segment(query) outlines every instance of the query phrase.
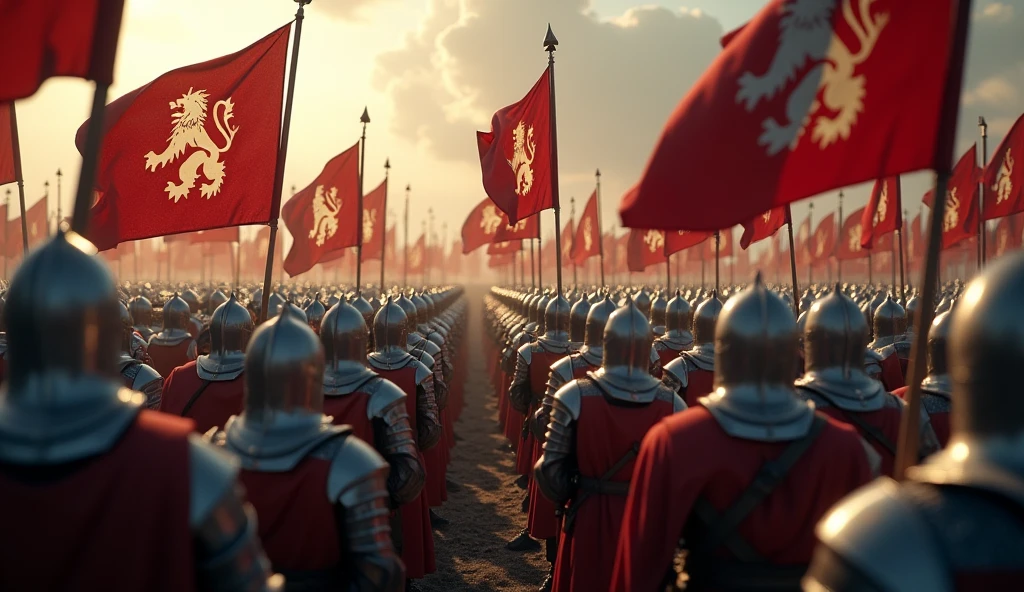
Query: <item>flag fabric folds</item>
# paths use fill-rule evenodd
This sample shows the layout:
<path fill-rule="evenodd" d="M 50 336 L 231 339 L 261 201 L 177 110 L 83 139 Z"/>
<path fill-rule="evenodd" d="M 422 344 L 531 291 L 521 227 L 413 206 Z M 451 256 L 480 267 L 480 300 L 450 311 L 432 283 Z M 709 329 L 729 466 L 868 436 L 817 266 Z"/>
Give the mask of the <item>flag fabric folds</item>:
<path fill-rule="evenodd" d="M 16 135 L 14 103 L 0 103 L 0 185 L 15 182 L 20 176 L 20 164 L 18 160 L 18 139 Z"/>
<path fill-rule="evenodd" d="M 774 235 L 788 220 L 788 207 L 782 206 L 783 207 L 774 208 L 763 213 L 743 224 L 743 233 L 740 240 L 740 247 L 745 250 L 752 244 Z"/>
<path fill-rule="evenodd" d="M 674 231 L 665 232 L 666 247 L 665 251 L 668 256 L 700 244 L 715 234 L 711 232 Z"/>
<path fill-rule="evenodd" d="M 596 189 L 588 201 L 578 222 L 572 242 L 571 260 L 579 266 L 589 258 L 600 254 L 600 238 L 597 202 L 597 194 Z"/>
<path fill-rule="evenodd" d="M 836 240 L 836 216 L 835 212 L 831 212 L 820 221 L 813 235 L 813 241 L 809 248 L 812 264 L 818 264 L 826 262 L 829 258 L 835 254 Z"/>
<path fill-rule="evenodd" d="M 627 245 L 627 267 L 630 272 L 643 272 L 649 265 L 666 262 L 665 247 L 665 231 L 649 229 L 630 229 Z"/>
<path fill-rule="evenodd" d="M 864 227 L 862 222 L 866 208 L 860 208 L 849 215 L 843 223 L 837 244 L 836 257 L 839 260 L 849 260 L 867 257 L 871 252 L 871 250 L 863 246 L 862 239 L 864 231 Z"/>
<path fill-rule="evenodd" d="M 698 230 L 713 230 L 742 223 L 767 210 L 839 187 L 921 169 L 950 170 L 960 86 L 969 2 L 954 0 L 907 0 L 885 4 L 826 1 L 808 3 L 771 0 L 746 27 L 739 30 L 673 112 L 639 181 L 622 199 L 619 212 L 626 227 Z"/>
<path fill-rule="evenodd" d="M 230 227 L 213 230 L 201 231 L 189 235 L 191 243 L 231 243 L 240 241 L 240 228 L 236 227 Z"/>
<path fill-rule="evenodd" d="M 382 260 L 384 253 L 384 247 L 386 236 L 385 230 L 382 225 L 385 219 L 385 212 L 387 189 L 387 178 L 382 183 L 363 198 L 362 231 L 363 246 L 362 251 L 362 261 L 377 260 Z"/>
<path fill-rule="evenodd" d="M 358 208 L 359 184 L 359 142 L 330 160 L 312 183 L 294 195 L 282 208 L 281 216 L 294 240 L 284 263 L 284 270 L 293 277 L 309 270 L 331 252 L 357 245 L 360 219 Z"/>
<path fill-rule="evenodd" d="M 408 248 L 408 272 L 411 274 L 422 274 L 425 270 L 426 255 L 425 242 L 425 235 L 421 235 L 417 241 L 412 246 Z"/>
<path fill-rule="evenodd" d="M 488 255 L 496 255 L 512 253 L 516 252 L 522 249 L 522 241 L 517 239 L 517 240 L 504 241 L 491 243 L 488 247 L 487 252 Z"/>
<path fill-rule="evenodd" d="M 477 132 L 477 140 L 482 172 L 483 186 L 487 195 L 507 216 L 511 224 L 555 206 L 551 183 L 550 158 L 551 131 L 548 70 L 546 68 L 541 77 L 523 99 L 496 112 L 492 118 L 491 132 Z"/>
<path fill-rule="evenodd" d="M 103 194 L 93 208 L 88 238 L 102 251 L 121 242 L 190 231 L 269 222 L 280 133 L 285 64 L 290 25 L 279 29 L 237 53 L 167 72 L 152 82 L 117 99 L 106 108 L 104 135 L 97 171 L 96 189 Z M 80 152 L 83 148 L 88 121 L 78 131 L 76 143 Z"/>
<path fill-rule="evenodd" d="M 535 239 L 540 238 L 539 227 L 539 215 L 534 215 L 520 220 L 514 224 L 510 224 L 504 213 L 499 210 L 498 213 L 502 215 L 503 220 L 496 230 L 493 240 L 498 242 L 519 239 Z"/>
<path fill-rule="evenodd" d="M 873 238 L 884 236 L 902 228 L 902 205 L 900 177 L 898 175 L 876 181 L 867 205 L 862 215 L 861 225 L 863 229 L 861 240 L 862 248 L 871 249 Z"/>
<path fill-rule="evenodd" d="M 4 35 L 0 37 L 0 55 L 4 56 L 3 76 L 0 80 L 0 103 L 33 95 L 46 79 L 55 76 L 69 76 L 92 80 L 109 85 L 113 80 L 113 68 L 123 9 L 124 0 L 1 0 L 0 5 L 0 23 L 4 23 Z"/>
<path fill-rule="evenodd" d="M 1016 160 L 1024 155 L 1024 116 L 1018 118 L 993 154 L 990 162 L 984 170 L 982 181 L 984 199 L 982 216 L 985 221 L 1007 216 L 1024 210 L 1024 159 L 1020 167 L 1015 166 Z"/>
<path fill-rule="evenodd" d="M 952 248 L 967 238 L 978 234 L 978 213 L 977 209 L 978 183 L 982 173 L 977 166 L 976 145 L 972 145 L 970 149 L 962 156 L 954 168 L 947 187 L 944 217 L 942 223 L 942 250 Z M 930 190 L 925 195 L 922 201 L 931 208 L 934 202 L 934 190 Z"/>
<path fill-rule="evenodd" d="M 25 216 L 26 227 L 28 232 L 28 246 L 32 248 L 49 237 L 49 226 L 47 212 L 47 201 L 44 197 L 27 209 Z M 12 220 L 7 221 L 6 246 L 6 253 L 8 257 L 14 257 L 20 255 L 23 250 L 23 233 L 21 216 Z"/>

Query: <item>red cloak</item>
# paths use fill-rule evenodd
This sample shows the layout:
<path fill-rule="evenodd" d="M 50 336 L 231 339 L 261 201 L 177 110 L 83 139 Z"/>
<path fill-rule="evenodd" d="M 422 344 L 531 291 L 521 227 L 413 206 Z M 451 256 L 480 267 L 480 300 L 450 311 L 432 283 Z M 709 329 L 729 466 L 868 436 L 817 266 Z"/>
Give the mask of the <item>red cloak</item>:
<path fill-rule="evenodd" d="M 323 411 L 324 415 L 331 416 L 333 425 L 347 425 L 351 426 L 353 434 L 357 437 L 373 446 L 375 442 L 372 421 L 367 416 L 367 409 L 369 398 L 365 393 L 355 392 L 345 395 L 324 395 Z"/>
<path fill-rule="evenodd" d="M 182 342 L 173 346 L 162 345 L 154 343 L 150 343 L 148 347 L 148 353 L 153 362 L 153 368 L 166 380 L 173 370 L 178 367 L 187 364 L 191 359 L 189 352 L 190 348 L 195 342 L 191 339 L 186 339 Z"/>
<path fill-rule="evenodd" d="M 190 479 L 188 434 L 192 431 L 192 421 L 143 410 L 110 451 L 78 463 L 81 467 L 56 480 L 34 483 L 11 477 L 0 466 L 0 523 L 4 532 L 0 539 L 0 590 L 29 590 L 43 592 L 77 590 L 181 592 L 195 590 L 197 577 L 194 559 L 193 534 L 189 522 Z"/>
<path fill-rule="evenodd" d="M 881 458 L 881 475 L 891 477 L 894 471 L 895 457 L 885 446 L 867 434 L 849 423 L 845 415 L 847 413 L 854 413 L 865 422 L 879 430 L 889 441 L 893 446 L 897 444 L 900 427 L 902 408 L 886 406 L 877 411 L 865 412 L 858 412 L 842 411 L 832 406 L 828 406 L 817 409 L 837 421 L 856 428 L 865 441 L 871 445 Z"/>
<path fill-rule="evenodd" d="M 688 382 L 684 399 L 688 407 L 695 407 L 700 405 L 699 398 L 706 396 L 714 390 L 714 372 L 701 369 L 690 370 L 687 376 Z"/>
<path fill-rule="evenodd" d="M 554 503 L 543 495 L 533 479 L 531 477 L 528 488 L 530 499 L 528 514 L 528 528 L 531 536 L 538 539 L 545 539 L 557 537 L 560 530 L 559 521 L 555 514 L 556 508 Z M 533 396 L 527 417 L 531 417 L 539 406 L 538 394 L 542 396 L 546 390 L 552 366 L 567 354 L 543 351 L 533 352 L 529 369 L 529 386 Z M 520 458 L 528 461 L 525 467 L 526 473 L 532 476 L 533 467 L 543 452 L 542 444 L 529 432 L 525 441 L 527 446 L 520 449 L 517 465 Z"/>
<path fill-rule="evenodd" d="M 647 432 L 636 463 L 617 548 L 611 588 L 615 592 L 648 592 L 657 588 L 671 567 L 674 553 L 697 497 L 702 495 L 720 512 L 725 510 L 750 483 L 765 461 L 776 458 L 788 446 L 788 442 L 766 443 L 730 437 L 704 407 L 694 407 L 661 421 Z M 815 543 L 814 527 L 827 510 L 849 492 L 873 478 L 859 434 L 850 427 L 830 420 L 813 445 L 798 461 L 784 481 L 750 513 L 737 532 L 762 556 L 777 565 L 796 565 L 809 563 Z"/>
<path fill-rule="evenodd" d="M 186 416 L 193 419 L 198 433 L 204 433 L 213 427 L 223 427 L 231 416 L 240 414 L 244 407 L 244 376 L 240 375 L 235 379 L 227 381 L 213 381 L 208 384 L 189 410 Z M 199 378 L 195 360 L 191 361 L 170 373 L 165 379 L 160 411 L 175 415 L 181 415 L 188 402 L 199 389 L 203 387 L 204 381 Z"/>

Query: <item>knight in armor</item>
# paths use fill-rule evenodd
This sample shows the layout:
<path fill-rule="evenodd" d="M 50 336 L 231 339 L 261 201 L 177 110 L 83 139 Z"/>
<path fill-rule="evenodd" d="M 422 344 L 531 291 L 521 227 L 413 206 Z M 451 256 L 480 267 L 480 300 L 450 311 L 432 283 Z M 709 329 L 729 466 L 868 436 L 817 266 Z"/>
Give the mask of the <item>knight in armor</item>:
<path fill-rule="evenodd" d="M 718 317 L 723 308 L 723 302 L 717 298 L 717 291 L 711 291 L 706 299 L 697 306 L 693 318 L 693 346 L 689 349 L 681 351 L 678 356 L 663 368 L 662 379 L 673 391 L 683 397 L 688 407 L 696 406 L 700 398 L 712 392 L 715 376 L 715 334 Z"/>
<path fill-rule="evenodd" d="M 198 340 L 199 336 L 203 329 L 204 324 L 199 315 L 202 309 L 198 293 L 194 290 L 190 288 L 181 293 L 181 299 L 185 301 L 188 306 L 190 311 L 189 318 L 189 322 L 187 329 L 190 334 L 193 338 Z"/>
<path fill-rule="evenodd" d="M 666 303 L 664 314 L 665 328 L 663 336 L 655 339 L 654 346 L 663 369 L 682 354 L 680 353 L 689 350 L 693 347 L 693 334 L 690 329 L 692 322 L 692 309 L 689 303 L 677 290 L 674 297 Z"/>
<path fill-rule="evenodd" d="M 518 352 L 517 361 L 509 392 L 509 400 L 514 408 L 529 419 L 541 407 L 552 365 L 570 353 L 568 336 L 570 307 L 566 298 L 560 294 L 548 301 L 544 315 L 544 333 L 535 341 L 521 347 Z M 528 513 L 528 530 L 531 538 L 545 541 L 546 557 L 553 573 L 557 549 L 557 539 L 559 528 L 555 504 L 539 492 L 535 478 L 530 480 L 528 487 L 529 502 Z M 518 454 L 532 468 L 542 454 L 541 442 L 527 429 L 527 437 L 520 447 Z"/>
<path fill-rule="evenodd" d="M 193 433 L 191 421 L 143 409 L 145 396 L 124 388 L 116 367 L 124 333 L 114 281 L 89 242 L 77 234 L 61 232 L 25 259 L 11 284 L 4 313 L 8 328 L 10 372 L 0 395 L 0 553 L 0 589 L 42 591 L 82 590 L 127 591 L 238 590 L 282 590 L 281 577 L 272 577 L 257 535 L 256 515 L 241 496 L 236 465 Z"/>
<path fill-rule="evenodd" d="M 610 314 L 603 332 L 602 366 L 561 387 L 554 396 L 550 420 L 542 455 L 535 466 L 535 480 L 542 494 L 565 510 L 551 589 L 559 592 L 602 590 L 611 579 L 617 541 L 634 463 L 645 433 L 663 418 L 686 409 L 683 400 L 650 373 L 645 358 L 653 340 L 653 333 L 645 317 L 634 303 L 630 303 Z"/>
<path fill-rule="evenodd" d="M 148 342 L 155 332 L 152 328 L 153 307 L 149 299 L 141 295 L 130 299 L 128 302 L 128 309 L 134 321 L 134 329 L 146 343 Z"/>
<path fill-rule="evenodd" d="M 887 390 L 891 392 L 905 385 L 905 377 L 909 355 L 909 344 L 903 341 L 907 326 L 906 311 L 890 296 L 886 296 L 885 300 L 875 308 L 873 318 L 873 339 L 867 347 L 878 355 L 880 370 L 879 379 Z"/>
<path fill-rule="evenodd" d="M 574 352 L 578 351 L 584 346 L 586 333 L 587 318 L 592 305 L 587 294 L 583 294 L 579 300 L 572 304 L 570 311 L 569 336 L 570 350 Z"/>
<path fill-rule="evenodd" d="M 663 420 L 649 430 L 641 445 L 631 483 L 618 544 L 611 589 L 624 592 L 658 590 L 687 576 L 686 590 L 795 590 L 810 560 L 815 538 L 808 527 L 841 497 L 872 479 L 872 452 L 855 430 L 815 412 L 813 406 L 797 396 L 792 380 L 796 359 L 797 333 L 792 307 L 764 286 L 759 274 L 750 288 L 733 295 L 723 309 L 715 331 L 715 389 L 697 405 Z"/>
<path fill-rule="evenodd" d="M 325 367 L 324 348 L 293 305 L 286 304 L 279 315 L 254 331 L 244 358 L 245 404 L 242 414 L 231 417 L 216 440 L 240 460 L 242 481 L 261 520 L 260 536 L 275 570 L 283 574 L 292 589 L 317 590 L 403 591 L 405 571 L 391 543 L 389 520 L 388 463 L 348 427 L 331 425 L 323 410 L 322 378 Z"/>
<path fill-rule="evenodd" d="M 864 372 L 862 362 L 863 348 L 868 336 L 866 323 L 855 302 L 840 291 L 837 286 L 830 294 L 816 301 L 809 311 L 804 335 L 805 375 L 796 381 L 797 390 L 801 397 L 814 403 L 816 409 L 836 420 L 853 426 L 881 457 L 881 474 L 892 475 L 896 456 L 896 445 L 905 404 L 900 398 L 886 391 L 882 384 L 871 378 Z M 924 456 L 939 450 L 939 444 L 926 413 L 921 412 L 920 449 Z"/>
<path fill-rule="evenodd" d="M 434 394 L 433 374 L 429 368 L 409 354 L 407 340 L 409 329 L 408 318 L 400 306 L 390 296 L 375 315 L 373 327 L 374 351 L 367 358 L 370 368 L 379 376 L 397 385 L 405 394 L 406 411 L 422 458 L 422 453 L 437 445 L 441 436 L 441 426 Z M 422 491 L 413 501 L 402 505 L 399 510 L 400 514 L 402 543 L 401 556 L 410 579 L 420 579 L 436 570 L 433 537 L 429 514 L 429 502 Z"/>
<path fill-rule="evenodd" d="M 316 334 L 320 334 L 322 320 L 326 314 L 327 310 L 323 303 L 321 302 L 319 293 L 317 293 L 314 299 L 306 306 L 304 310 L 309 326 Z M 364 321 L 364 328 L 367 326 Z M 364 350 L 363 358 L 366 352 Z"/>
<path fill-rule="evenodd" d="M 921 406 L 928 415 L 939 444 L 944 448 L 948 443 L 951 431 L 950 420 L 952 389 L 949 372 L 947 349 L 953 306 L 949 311 L 937 314 L 928 332 L 927 351 L 927 375 L 921 382 Z M 906 386 L 896 390 L 893 394 L 903 399 L 908 388 Z"/>
<path fill-rule="evenodd" d="M 326 313 L 320 326 L 320 340 L 325 350 L 326 362 L 324 377 L 324 414 L 330 416 L 334 425 L 348 425 L 357 437 L 373 445 L 389 463 L 388 489 L 393 509 L 414 501 L 422 489 L 425 481 L 425 473 L 409 418 L 406 394 L 394 384 L 367 367 L 366 348 L 368 330 L 361 314 L 349 304 L 341 302 Z"/>
<path fill-rule="evenodd" d="M 118 362 L 118 368 L 125 387 L 141 393 L 146 397 L 145 407 L 152 410 L 158 410 L 161 404 L 163 385 L 163 378 L 154 368 L 138 360 L 132 353 L 133 349 L 136 345 L 137 334 L 135 330 L 133 318 L 128 309 L 123 303 L 119 302 L 119 312 L 122 325 L 120 354 Z"/>
<path fill-rule="evenodd" d="M 166 378 L 161 411 L 194 419 L 197 430 L 203 433 L 215 427 L 223 427 L 228 418 L 241 412 L 244 404 L 244 371 L 247 346 L 253 333 L 254 325 L 250 315 L 232 293 L 231 297 L 214 312 L 210 325 L 211 352 L 207 355 L 202 355 L 196 360 L 177 368 Z"/>
<path fill-rule="evenodd" d="M 952 387 L 952 433 L 947 448 L 907 471 L 907 479 L 901 483 L 886 478 L 877 480 L 848 497 L 817 525 L 820 542 L 804 583 L 805 591 L 898 592 L 972 590 L 1018 590 L 1024 578 L 1024 523 L 1021 518 L 1024 507 L 1024 449 L 1019 444 L 1024 433 L 1024 416 L 1019 395 L 1020 369 L 1024 359 L 1024 255 L 1019 254 L 996 261 L 968 286 L 963 300 L 953 310 L 948 333 L 949 376 Z"/>
<path fill-rule="evenodd" d="M 174 369 L 196 359 L 197 355 L 197 346 L 193 335 L 189 332 L 190 322 L 190 309 L 188 304 L 176 294 L 165 302 L 163 308 L 163 329 L 151 337 L 148 344 L 148 352 L 153 362 L 153 366 L 161 376 L 168 377 Z"/>
<path fill-rule="evenodd" d="M 667 330 L 667 315 L 668 301 L 665 295 L 664 291 L 659 290 L 652 301 L 651 305 L 650 322 L 655 341 L 664 336 Z"/>

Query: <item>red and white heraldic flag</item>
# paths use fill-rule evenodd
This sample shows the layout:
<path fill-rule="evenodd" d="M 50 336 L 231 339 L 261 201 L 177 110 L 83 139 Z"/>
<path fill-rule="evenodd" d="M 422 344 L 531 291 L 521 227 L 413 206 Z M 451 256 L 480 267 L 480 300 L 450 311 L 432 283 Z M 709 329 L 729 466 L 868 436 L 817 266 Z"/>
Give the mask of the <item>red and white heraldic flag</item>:
<path fill-rule="evenodd" d="M 3 33 L 0 37 L 0 54 L 3 58 L 0 81 L 0 103 L 33 95 L 47 78 L 57 76 L 69 76 L 92 80 L 106 84 L 112 83 L 114 59 L 123 10 L 124 0 L 0 0 L 0 21 L 3 25 Z"/>
<path fill-rule="evenodd" d="M 809 247 L 809 253 L 813 264 L 818 264 L 827 261 L 829 257 L 833 256 L 835 252 L 836 240 L 836 212 L 831 212 L 820 221 L 813 235 L 812 241 Z"/>
<path fill-rule="evenodd" d="M 88 238 L 102 251 L 122 242 L 191 231 L 269 222 L 279 141 L 285 66 L 290 24 L 236 53 L 172 71 L 106 106 L 103 142 L 99 157 L 95 188 L 103 194 L 94 207 Z M 76 144 L 82 151 L 88 122 L 77 131 Z"/>
<path fill-rule="evenodd" d="M 739 30 L 671 115 L 639 182 L 623 197 L 619 212 L 626 227 L 701 230 L 714 230 L 742 223 L 767 210 L 832 189 L 921 169 L 950 170 L 960 89 L 964 46 L 970 3 L 966 0 L 877 0 L 872 2 L 771 0 L 746 27 Z"/>
<path fill-rule="evenodd" d="M 665 247 L 665 231 L 649 229 L 631 229 L 628 236 L 627 249 L 627 267 L 630 272 L 643 272 L 649 265 L 666 262 Z"/>
<path fill-rule="evenodd" d="M 493 117 L 490 132 L 476 132 L 485 193 L 508 217 L 511 224 L 554 206 L 550 169 L 550 140 L 551 136 L 548 70 L 546 68 L 539 80 L 523 99 L 496 112 Z"/>
<path fill-rule="evenodd" d="M 714 232 L 675 231 L 665 232 L 666 247 L 665 251 L 666 255 L 670 255 L 698 245 L 714 235 Z"/>
<path fill-rule="evenodd" d="M 985 169 L 982 181 L 984 192 L 983 210 L 982 215 L 984 221 L 1004 217 L 1024 210 L 1024 160 L 1021 161 L 1021 166 L 1016 166 L 1016 160 L 1024 156 L 1024 114 L 1013 125 L 994 153 L 990 162 Z"/>
<path fill-rule="evenodd" d="M 952 248 L 968 237 L 978 235 L 978 210 L 976 201 L 978 196 L 978 182 L 982 174 L 977 165 L 976 145 L 972 145 L 957 163 L 948 182 L 944 215 L 942 222 L 942 250 Z M 922 201 L 931 209 L 934 199 L 934 190 L 930 190 L 925 195 Z"/>
<path fill-rule="evenodd" d="M 774 235 L 780 228 L 786 224 L 789 219 L 789 210 L 788 206 L 782 206 L 765 212 L 755 217 L 751 220 L 743 224 L 743 233 L 740 240 L 740 247 L 745 250 L 752 244 L 770 237 Z"/>
<path fill-rule="evenodd" d="M 534 215 L 520 220 L 514 224 L 511 224 L 503 212 L 498 211 L 502 218 L 502 222 L 498 227 L 494 235 L 494 241 L 498 242 L 523 239 L 533 239 L 540 238 L 539 227 L 539 215 Z"/>
<path fill-rule="evenodd" d="M 902 228 L 902 206 L 900 177 L 896 176 L 877 180 L 873 188 L 868 204 L 863 212 L 861 246 L 871 250 L 873 238 L 884 236 Z"/>
<path fill-rule="evenodd" d="M 10 103 L 0 103 L 0 185 L 17 181 L 20 174 L 20 165 L 18 161 L 16 148 L 18 141 L 16 134 L 14 106 Z"/>
<path fill-rule="evenodd" d="M 385 218 L 384 208 L 386 204 L 387 188 L 387 178 L 379 186 L 363 197 L 362 231 L 362 239 L 363 243 L 362 254 L 362 261 L 377 260 L 382 260 L 384 254 L 385 232 L 383 225 Z"/>
<path fill-rule="evenodd" d="M 421 235 L 417 241 L 412 246 L 407 248 L 408 258 L 407 264 L 408 266 L 408 273 L 413 274 L 424 274 L 427 255 L 425 244 L 425 235 Z"/>
<path fill-rule="evenodd" d="M 596 189 L 588 201 L 577 224 L 572 244 L 570 257 L 575 264 L 580 265 L 589 258 L 600 254 L 600 238 L 597 205 L 597 194 Z"/>
<path fill-rule="evenodd" d="M 467 254 L 483 246 L 491 243 L 498 228 L 504 221 L 503 215 L 489 198 L 485 198 L 471 210 L 464 223 L 461 231 L 462 241 L 462 253 Z"/>
<path fill-rule="evenodd" d="M 358 197 L 359 193 L 359 142 L 330 160 L 312 183 L 294 195 L 282 208 L 281 216 L 294 241 L 284 261 L 284 269 L 290 276 L 294 277 L 312 268 L 328 253 L 357 245 L 359 225 Z"/>
<path fill-rule="evenodd" d="M 864 230 L 863 222 L 862 222 L 866 208 L 860 208 L 849 215 L 843 223 L 838 240 L 836 255 L 837 260 L 849 260 L 867 257 L 871 253 L 871 249 L 865 248 L 862 244 L 862 238 Z"/>

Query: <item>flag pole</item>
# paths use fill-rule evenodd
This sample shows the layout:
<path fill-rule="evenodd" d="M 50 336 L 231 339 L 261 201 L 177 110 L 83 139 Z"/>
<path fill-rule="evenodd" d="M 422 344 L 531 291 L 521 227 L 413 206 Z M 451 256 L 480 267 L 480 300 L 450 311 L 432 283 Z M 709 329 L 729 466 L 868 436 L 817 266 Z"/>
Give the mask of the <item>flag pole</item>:
<path fill-rule="evenodd" d="M 536 267 L 535 244 L 534 239 L 530 239 L 531 274 L 531 279 L 532 287 L 535 288 L 537 287 L 537 271 Z M 538 215 L 538 230 L 539 228 L 539 213 Z M 535 239 L 538 241 L 540 239 Z"/>
<path fill-rule="evenodd" d="M 441 276 L 441 286 L 446 285 L 447 247 L 448 249 L 447 236 L 447 223 L 443 221 L 442 226 L 441 255 L 441 266 L 440 270 Z M 382 263 L 383 265 L 383 258 Z"/>
<path fill-rule="evenodd" d="M 551 164 L 551 186 L 554 208 L 555 247 L 556 253 L 556 292 L 559 297 L 562 293 L 561 244 L 560 203 L 559 194 L 556 105 L 554 53 L 558 44 L 549 24 L 543 44 L 548 54 L 548 70 L 550 117 L 551 123 L 550 134 L 551 145 L 550 150 Z"/>
<path fill-rule="evenodd" d="M 363 239 L 363 217 L 365 213 L 363 209 L 364 197 L 364 178 L 366 131 L 367 124 L 371 121 L 368 115 L 368 109 L 364 106 L 364 111 L 360 118 L 362 125 L 362 134 L 360 140 L 359 188 L 357 207 L 357 242 L 356 249 L 357 253 L 356 268 L 356 298 L 361 297 L 361 291 L 362 287 L 361 278 Z"/>
<path fill-rule="evenodd" d="M 904 235 L 902 229 L 906 222 L 907 216 L 906 217 L 907 211 L 904 209 L 900 228 L 897 229 L 897 234 L 899 242 L 899 255 L 900 277 L 900 284 L 902 305 L 906 308 L 907 304 L 904 255 Z"/>
<path fill-rule="evenodd" d="M 716 231 L 715 236 L 715 290 L 716 294 L 720 294 L 720 271 L 719 267 L 720 239 L 720 231 Z"/>
<path fill-rule="evenodd" d="M 978 217 L 978 267 L 979 273 L 985 264 L 987 256 L 987 232 L 985 222 L 982 216 L 986 188 L 984 182 L 981 182 L 977 201 Z M 978 123 L 981 139 L 982 148 L 981 159 L 981 168 L 984 169 L 987 165 L 988 156 L 987 153 L 987 122 L 983 116 L 979 116 Z"/>
<path fill-rule="evenodd" d="M 62 171 L 58 168 L 56 172 L 57 186 L 57 230 L 60 231 L 60 226 L 62 222 Z"/>
<path fill-rule="evenodd" d="M 800 299 L 798 287 L 798 280 L 795 253 L 795 243 L 794 238 L 793 223 L 790 206 L 786 205 L 786 215 L 788 231 L 789 248 L 793 289 L 793 305 L 795 317 L 798 318 L 800 313 L 799 306 Z"/>
<path fill-rule="evenodd" d="M 523 244 L 521 241 L 520 245 L 519 256 L 520 269 L 519 278 L 519 284 L 525 286 L 525 249 Z M 513 269 L 515 264 L 514 257 L 513 259 Z M 532 247 L 532 240 L 531 242 L 531 249 Z M 514 268 L 513 273 L 514 275 Z M 531 277 L 532 280 L 532 274 Z"/>
<path fill-rule="evenodd" d="M 572 231 L 572 243 L 570 243 L 570 255 L 574 246 L 575 238 L 575 229 L 574 225 L 575 209 L 575 198 L 571 196 L 570 201 L 571 204 L 569 226 Z M 572 262 L 573 276 L 573 285 L 574 287 L 578 285 L 577 270 L 578 269 L 574 258 Z"/>
<path fill-rule="evenodd" d="M 808 256 L 808 286 L 813 285 L 813 266 L 814 262 L 812 257 Z M 808 206 L 809 207 L 808 220 L 808 232 L 813 233 L 813 213 L 814 205 L 812 201 Z M 806 242 L 810 243 L 810 236 Z M 786 212 L 791 212 L 788 208 Z M 792 220 L 790 220 L 790 224 L 792 224 Z"/>
<path fill-rule="evenodd" d="M 241 240 L 235 242 L 235 289 L 237 292 L 240 288 L 240 274 L 241 252 Z M 136 254 L 136 262 L 138 258 Z"/>
<path fill-rule="evenodd" d="M 9 219 L 5 217 L 4 222 L 4 240 L 5 244 L 4 253 L 4 280 L 8 279 L 8 264 L 10 252 L 9 235 Z M 4 201 L 5 213 L 9 211 L 9 206 L 11 191 L 8 187 L 5 194 L 5 203 Z"/>
<path fill-rule="evenodd" d="M 838 214 L 838 226 L 841 231 L 843 224 L 843 192 L 841 189 L 839 193 Z M 837 258 L 837 280 L 840 285 L 842 284 L 842 275 L 843 261 Z M 835 250 L 838 245 L 838 240 L 836 240 L 833 249 L 833 255 L 835 254 Z M 838 237 L 839 232 L 837 231 L 834 235 Z"/>
<path fill-rule="evenodd" d="M 596 189 L 595 193 L 596 201 L 595 203 L 597 212 L 597 231 L 599 243 L 600 287 L 605 287 L 605 269 L 603 244 L 604 240 L 601 222 L 601 181 L 601 173 L 598 168 L 595 173 L 596 181 Z"/>
<path fill-rule="evenodd" d="M 671 254 L 666 251 L 668 251 L 667 242 L 666 240 L 663 240 L 663 252 L 665 256 L 666 262 L 666 290 L 671 290 Z M 664 231 L 666 235 L 668 231 Z"/>
<path fill-rule="evenodd" d="M 275 171 L 275 181 L 271 204 L 271 218 L 269 222 L 270 229 L 267 258 L 259 319 L 259 324 L 267 319 L 270 293 L 273 280 L 273 265 L 276 248 L 278 225 L 280 214 L 284 172 L 286 161 L 294 93 L 304 12 L 304 6 L 312 0 L 295 0 L 299 4 L 295 17 L 294 35 L 291 60 L 279 150 Z"/>
<path fill-rule="evenodd" d="M 387 241 L 386 239 L 387 231 L 387 201 L 388 185 L 390 166 L 389 158 L 387 158 L 384 166 L 385 170 L 385 185 L 384 201 L 381 213 L 382 218 L 380 226 L 383 230 L 383 234 L 381 238 L 382 247 L 380 261 L 380 291 L 383 296 L 385 289 L 385 265 Z"/>
<path fill-rule="evenodd" d="M 12 142 L 15 178 L 17 183 L 21 215 L 23 257 L 28 250 L 28 232 L 27 228 L 25 196 L 23 175 L 21 165 L 20 143 L 17 123 L 16 108 L 14 101 L 10 102 L 10 121 L 12 136 Z"/>
<path fill-rule="evenodd" d="M 895 242 L 891 245 L 891 251 L 890 255 L 891 261 L 891 266 L 892 296 L 895 299 L 899 299 L 900 295 L 897 291 L 896 279 L 897 267 L 897 260 L 896 245 Z"/>
<path fill-rule="evenodd" d="M 409 244 L 409 199 L 411 188 L 411 184 L 407 184 L 405 191 L 404 222 L 404 244 L 403 267 L 403 290 L 408 288 L 408 266 Z"/>

